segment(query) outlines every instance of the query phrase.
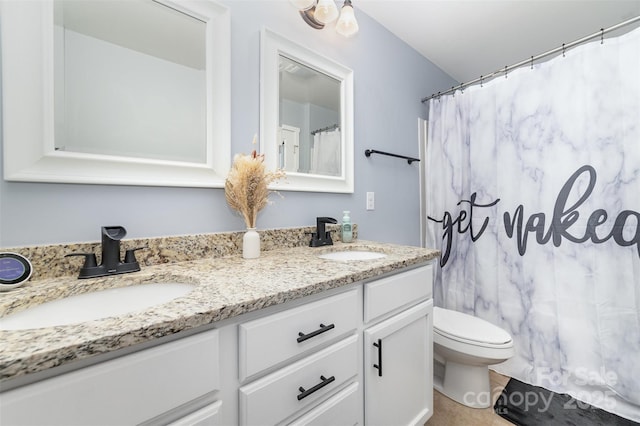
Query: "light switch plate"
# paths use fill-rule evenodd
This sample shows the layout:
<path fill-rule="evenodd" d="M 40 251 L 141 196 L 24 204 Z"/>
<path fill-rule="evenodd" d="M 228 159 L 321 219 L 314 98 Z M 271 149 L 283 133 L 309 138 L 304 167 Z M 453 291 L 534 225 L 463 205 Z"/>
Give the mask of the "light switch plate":
<path fill-rule="evenodd" d="M 367 192 L 366 195 L 366 210 L 374 210 L 375 208 L 375 196 L 374 192 Z"/>

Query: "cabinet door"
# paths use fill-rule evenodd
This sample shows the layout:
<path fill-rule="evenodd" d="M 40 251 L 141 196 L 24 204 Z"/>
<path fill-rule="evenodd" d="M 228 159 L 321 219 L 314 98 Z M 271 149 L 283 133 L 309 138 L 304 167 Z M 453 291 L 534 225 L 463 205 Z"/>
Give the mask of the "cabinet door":
<path fill-rule="evenodd" d="M 423 424 L 432 414 L 433 397 L 432 384 L 432 301 L 428 300 L 365 330 L 364 334 L 365 408 L 365 425 L 408 425 Z"/>

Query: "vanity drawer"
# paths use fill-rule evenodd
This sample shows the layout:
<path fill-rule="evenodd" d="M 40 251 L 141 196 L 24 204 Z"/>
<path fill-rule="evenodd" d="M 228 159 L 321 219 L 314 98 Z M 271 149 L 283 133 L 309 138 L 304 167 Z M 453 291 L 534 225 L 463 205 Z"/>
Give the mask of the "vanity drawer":
<path fill-rule="evenodd" d="M 310 408 L 336 389 L 356 377 L 358 370 L 358 347 L 359 341 L 357 335 L 352 335 L 346 339 L 240 388 L 239 393 L 240 425 L 272 425 L 282 421 L 299 411 Z"/>
<path fill-rule="evenodd" d="M 364 318 L 365 322 L 369 322 L 374 319 L 404 306 L 407 306 L 432 297 L 433 273 L 433 265 L 427 265 L 412 270 L 394 275 L 364 284 Z"/>
<path fill-rule="evenodd" d="M 168 426 L 216 426 L 220 424 L 219 415 L 220 417 L 220 410 L 222 405 L 222 401 L 217 401 L 210 404 L 175 421 L 168 424 Z"/>
<path fill-rule="evenodd" d="M 356 425 L 360 423 L 360 408 L 361 406 L 358 393 L 359 383 L 356 382 L 351 384 L 319 405 L 295 420 L 288 426 L 318 426 L 325 425 L 329 426 L 338 425 Z"/>
<path fill-rule="evenodd" d="M 359 321 L 358 296 L 357 289 L 333 296 L 239 325 L 239 375 L 241 381 L 272 366 L 313 349 L 319 345 L 328 342 L 355 330 Z"/>

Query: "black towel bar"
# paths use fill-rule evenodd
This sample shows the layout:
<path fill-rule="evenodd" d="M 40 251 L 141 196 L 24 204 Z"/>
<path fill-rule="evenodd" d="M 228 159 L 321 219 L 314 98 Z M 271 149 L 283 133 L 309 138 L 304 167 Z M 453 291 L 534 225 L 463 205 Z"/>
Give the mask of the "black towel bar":
<path fill-rule="evenodd" d="M 408 164 L 412 164 L 412 162 L 416 161 L 420 162 L 420 159 L 401 155 L 386 152 L 375 150 L 374 150 L 369 149 L 365 150 L 365 156 L 369 158 L 371 154 L 378 154 L 390 156 L 407 160 Z"/>

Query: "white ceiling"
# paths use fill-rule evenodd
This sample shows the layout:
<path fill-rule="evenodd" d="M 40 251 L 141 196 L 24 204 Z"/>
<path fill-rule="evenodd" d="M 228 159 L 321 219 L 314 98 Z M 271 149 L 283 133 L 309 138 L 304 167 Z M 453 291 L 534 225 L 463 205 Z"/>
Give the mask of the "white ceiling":
<path fill-rule="evenodd" d="M 460 83 L 467 82 L 561 46 L 597 32 L 602 28 L 607 28 L 634 17 L 640 16 L 640 0 L 469 0 L 352 0 L 355 12 L 362 11 L 380 23 L 423 55 Z"/>

